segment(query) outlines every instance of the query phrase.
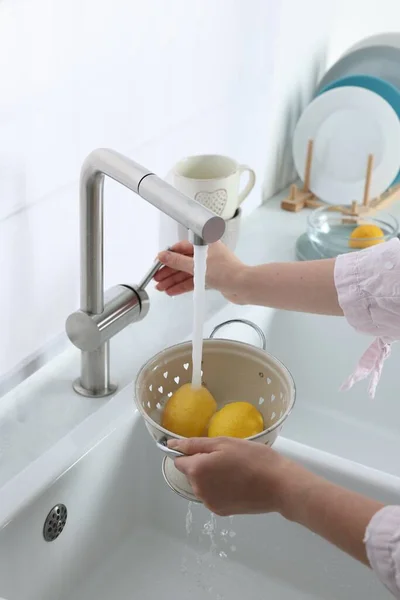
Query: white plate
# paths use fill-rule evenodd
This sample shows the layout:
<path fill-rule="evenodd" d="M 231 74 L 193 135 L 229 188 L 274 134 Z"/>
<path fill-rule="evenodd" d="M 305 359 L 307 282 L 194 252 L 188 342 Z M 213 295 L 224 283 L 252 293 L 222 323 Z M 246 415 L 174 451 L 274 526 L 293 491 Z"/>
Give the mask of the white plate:
<path fill-rule="evenodd" d="M 384 32 L 364 38 L 349 48 L 344 54 L 344 56 L 356 50 L 368 47 L 379 46 L 389 46 L 400 49 L 400 32 Z"/>
<path fill-rule="evenodd" d="M 373 154 L 374 160 L 370 191 L 371 197 L 378 196 L 388 188 L 398 172 L 400 163 L 400 122 L 395 112 L 388 103 L 378 95 L 366 89 L 355 87 L 344 87 L 328 91 L 315 99 L 306 109 L 301 116 L 294 133 L 293 146 L 293 157 L 299 177 L 304 178 L 308 140 L 314 140 L 314 147 L 310 181 L 310 189 L 317 197 L 330 204 L 350 205 L 353 200 L 361 201 L 363 195 L 368 155 Z"/>
<path fill-rule="evenodd" d="M 381 46 L 376 45 L 369 47 L 365 47 L 352 51 L 341 58 L 328 70 L 319 83 L 317 89 L 318 92 L 334 81 L 353 75 L 367 75 L 380 78 L 400 89 L 400 48 L 389 46 Z"/>

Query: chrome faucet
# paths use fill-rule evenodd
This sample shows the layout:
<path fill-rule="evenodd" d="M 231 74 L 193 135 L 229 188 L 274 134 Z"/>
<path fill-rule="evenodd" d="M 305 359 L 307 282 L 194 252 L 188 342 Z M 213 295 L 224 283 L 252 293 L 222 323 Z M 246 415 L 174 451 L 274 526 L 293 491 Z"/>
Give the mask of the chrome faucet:
<path fill-rule="evenodd" d="M 202 205 L 186 196 L 145 168 L 128 158 L 110 149 L 97 149 L 86 158 L 81 169 L 80 184 L 81 309 L 69 315 L 66 324 L 66 332 L 72 343 L 81 350 L 81 375 L 73 384 L 75 392 L 90 397 L 103 397 L 114 393 L 117 387 L 110 379 L 109 340 L 128 325 L 145 317 L 149 309 L 149 298 L 145 288 L 160 264 L 155 264 L 139 285 L 116 285 L 104 294 L 103 201 L 104 175 L 108 176 L 131 190 L 190 230 L 195 244 L 213 243 L 221 238 L 225 229 L 225 221 Z"/>

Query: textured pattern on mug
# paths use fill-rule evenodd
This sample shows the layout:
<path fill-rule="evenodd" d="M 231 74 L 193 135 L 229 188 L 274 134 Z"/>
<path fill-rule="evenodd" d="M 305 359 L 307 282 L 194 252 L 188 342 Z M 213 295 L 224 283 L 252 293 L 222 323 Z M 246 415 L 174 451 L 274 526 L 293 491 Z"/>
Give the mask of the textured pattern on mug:
<path fill-rule="evenodd" d="M 195 200 L 211 210 L 217 215 L 221 215 L 226 205 L 228 197 L 227 189 L 219 189 L 212 192 L 201 191 L 195 194 Z"/>

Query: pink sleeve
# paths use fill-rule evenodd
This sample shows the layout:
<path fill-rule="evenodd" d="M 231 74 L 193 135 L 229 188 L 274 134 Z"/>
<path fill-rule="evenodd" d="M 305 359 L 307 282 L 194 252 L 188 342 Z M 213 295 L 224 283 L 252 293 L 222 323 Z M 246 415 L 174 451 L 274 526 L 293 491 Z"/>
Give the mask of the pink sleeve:
<path fill-rule="evenodd" d="M 369 394 L 373 397 L 383 367 L 383 363 L 390 353 L 390 344 L 394 341 L 400 339 L 400 242 L 397 238 L 358 252 L 347 253 L 336 258 L 334 274 L 339 303 L 348 322 L 357 331 L 377 338 L 361 358 L 355 371 L 341 388 L 348 389 L 355 383 L 371 375 Z"/>
<path fill-rule="evenodd" d="M 400 242 L 397 238 L 386 243 L 377 245 L 362 251 L 349 253 L 337 257 L 335 265 L 335 283 L 338 294 L 339 303 L 347 320 L 357 331 L 377 337 L 400 339 Z"/>
<path fill-rule="evenodd" d="M 400 506 L 386 506 L 374 515 L 367 529 L 364 541 L 365 542 L 368 559 L 373 570 L 381 581 L 393 594 L 396 598 L 400 599 Z"/>

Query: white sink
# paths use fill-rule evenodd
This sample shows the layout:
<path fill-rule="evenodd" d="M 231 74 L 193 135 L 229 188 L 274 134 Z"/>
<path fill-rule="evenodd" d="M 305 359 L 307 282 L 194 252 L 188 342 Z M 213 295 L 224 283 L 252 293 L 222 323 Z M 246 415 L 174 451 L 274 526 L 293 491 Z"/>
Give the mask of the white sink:
<path fill-rule="evenodd" d="M 9 600 L 151 600 L 161 598 L 177 600 L 198 599 L 263 600 L 267 598 L 283 600 L 370 600 L 390 598 L 371 572 L 312 534 L 273 515 L 227 519 L 216 518 L 214 540 L 201 530 L 210 520 L 210 513 L 200 506 L 193 506 L 193 530 L 186 533 L 188 503 L 169 490 L 161 475 L 161 457 L 138 415 L 131 407 L 131 388 L 121 393 L 2 489 L 0 508 L 0 595 Z M 400 501 L 396 478 L 344 462 L 339 464 L 327 456 L 281 438 L 277 445 L 281 451 L 298 456 L 305 464 L 348 486 L 390 502 Z M 45 542 L 42 533 L 47 513 L 57 504 L 64 504 L 68 511 L 66 526 L 56 541 Z"/>

